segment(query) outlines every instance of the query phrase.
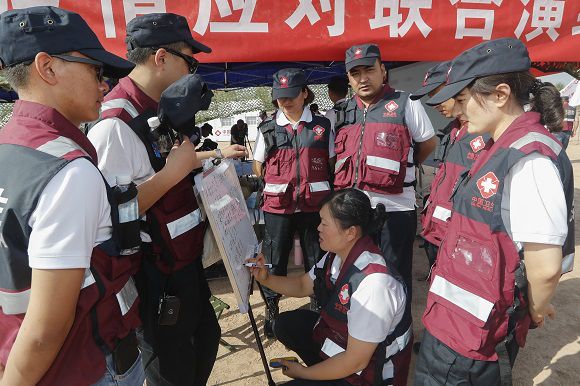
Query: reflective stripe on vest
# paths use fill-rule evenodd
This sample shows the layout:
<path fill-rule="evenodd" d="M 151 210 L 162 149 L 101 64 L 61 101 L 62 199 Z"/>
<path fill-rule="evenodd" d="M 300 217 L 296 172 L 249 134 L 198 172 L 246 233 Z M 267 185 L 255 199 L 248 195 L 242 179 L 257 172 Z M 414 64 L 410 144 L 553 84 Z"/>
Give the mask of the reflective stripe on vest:
<path fill-rule="evenodd" d="M 494 304 L 491 302 L 456 285 L 452 283 L 440 276 L 436 275 L 432 283 L 429 291 L 443 298 L 469 313 L 484 322 L 486 322 L 492 310 Z"/>
<path fill-rule="evenodd" d="M 60 136 L 45 143 L 37 148 L 36 150 L 53 156 L 59 158 L 70 152 L 75 151 L 80 151 L 85 154 L 87 154 L 83 149 L 72 140 L 66 137 Z"/>
<path fill-rule="evenodd" d="M 370 156 L 370 155 L 366 157 L 367 165 L 389 170 L 399 172 L 400 168 L 400 162 L 386 158 L 375 156 Z"/>
<path fill-rule="evenodd" d="M 520 149 L 529 144 L 533 142 L 539 142 L 544 144 L 550 148 L 556 155 L 559 154 L 562 149 L 561 145 L 559 144 L 553 139 L 546 135 L 540 133 L 534 132 L 530 132 L 514 142 L 510 146 L 511 148 Z"/>
<path fill-rule="evenodd" d="M 173 239 L 199 225 L 202 220 L 201 216 L 201 212 L 199 208 L 194 211 L 186 215 L 167 224 L 167 227 L 171 237 Z"/>
<path fill-rule="evenodd" d="M 328 338 L 326 338 L 322 346 L 321 351 L 327 355 L 328 357 L 332 357 L 343 352 L 345 352 L 345 350 L 336 343 L 331 340 Z M 361 369 L 360 371 L 356 372 L 357 375 L 361 375 L 362 371 Z"/>
<path fill-rule="evenodd" d="M 129 100 L 120 98 L 118 99 L 113 99 L 102 103 L 101 112 L 112 109 L 116 109 L 119 108 L 124 110 L 133 118 L 137 117 L 139 114 L 137 110 Z"/>
<path fill-rule="evenodd" d="M 138 296 L 138 293 L 132 277 L 131 276 L 122 289 L 116 294 L 117 301 L 120 307 L 121 313 L 124 317 L 128 313 Z"/>
<path fill-rule="evenodd" d="M 410 341 L 413 334 L 412 323 L 404 334 L 396 338 L 386 349 L 386 358 L 388 358 L 403 350 L 407 346 Z"/>
<path fill-rule="evenodd" d="M 287 188 L 288 188 L 288 184 L 278 184 L 266 183 L 263 191 L 265 192 L 278 194 L 286 192 Z"/>
<path fill-rule="evenodd" d="M 330 189 L 330 185 L 328 181 L 323 181 L 319 182 L 309 183 L 310 191 L 310 192 L 314 192 L 329 191 Z"/>
<path fill-rule="evenodd" d="M 575 253 L 571 253 L 563 258 L 562 265 L 562 274 L 570 272 L 573 270 L 574 264 Z"/>
<path fill-rule="evenodd" d="M 433 213 L 433 217 L 443 221 L 447 221 L 451 216 L 452 212 L 451 210 L 437 205 Z"/>
<path fill-rule="evenodd" d="M 2 312 L 6 315 L 13 315 L 22 314 L 26 312 L 28 305 L 30 297 L 30 289 L 26 289 L 28 290 L 17 292 L 8 292 L 0 291 L 0 307 L 2 308 Z"/>
<path fill-rule="evenodd" d="M 349 156 L 336 161 L 335 166 L 335 172 L 339 170 L 342 165 L 351 157 Z"/>

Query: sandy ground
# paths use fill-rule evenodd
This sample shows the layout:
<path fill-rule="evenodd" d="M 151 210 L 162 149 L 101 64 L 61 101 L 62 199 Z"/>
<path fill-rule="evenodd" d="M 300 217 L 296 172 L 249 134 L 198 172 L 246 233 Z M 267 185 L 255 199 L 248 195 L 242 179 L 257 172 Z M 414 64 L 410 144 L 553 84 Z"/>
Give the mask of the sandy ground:
<path fill-rule="evenodd" d="M 519 354 L 513 373 L 514 385 L 580 385 L 580 306 L 580 259 L 576 259 L 575 271 L 563 276 L 553 302 L 557 312 L 557 319 L 547 321 L 544 328 L 534 330 L 529 333 L 526 346 Z M 268 385 L 267 380 L 248 316 L 239 313 L 228 279 L 218 279 L 210 282 L 213 293 L 232 307 L 224 312 L 219 321 L 221 326 L 223 339 L 236 348 L 232 352 L 220 344 L 218 357 L 209 381 L 210 385 Z M 424 310 L 426 300 L 427 286 L 425 282 L 414 281 L 413 315 L 415 336 L 419 336 L 422 330 L 421 315 Z M 580 197 L 580 141 L 573 138 L 568 148 L 568 153 L 574 165 L 576 189 L 576 203 Z M 418 247 L 419 242 L 415 242 L 415 247 L 413 273 L 415 278 L 425 276 L 427 269 L 427 261 L 423 250 Z M 264 304 L 256 289 L 251 297 L 251 302 L 258 327 L 261 335 L 264 321 Z M 291 355 L 278 341 L 263 339 L 267 358 Z M 308 299 L 294 299 L 282 298 L 280 305 L 281 311 L 292 310 L 308 304 Z M 271 375 L 276 383 L 288 380 L 280 370 L 274 370 Z M 576 227 L 576 249 L 580 243 L 580 229 Z M 425 184 L 432 178 L 432 170 L 426 170 Z M 290 274 L 301 274 L 300 268 L 295 267 Z M 412 385 L 412 370 L 409 382 Z"/>

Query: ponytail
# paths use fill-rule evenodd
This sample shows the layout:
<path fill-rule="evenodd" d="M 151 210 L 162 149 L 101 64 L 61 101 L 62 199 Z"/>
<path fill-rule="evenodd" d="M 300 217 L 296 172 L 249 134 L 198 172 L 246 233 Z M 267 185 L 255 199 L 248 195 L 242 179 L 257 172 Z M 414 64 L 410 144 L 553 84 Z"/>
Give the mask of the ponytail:
<path fill-rule="evenodd" d="M 564 110 L 562 100 L 559 92 L 553 84 L 547 82 L 545 83 L 536 79 L 528 91 L 532 94 L 531 102 L 532 106 L 531 110 L 540 113 L 541 117 L 541 123 L 547 127 L 550 132 L 557 132 L 562 130 L 564 115 Z"/>
<path fill-rule="evenodd" d="M 379 203 L 374 210 L 372 210 L 370 223 L 368 227 L 364 233 L 368 235 L 369 234 L 374 234 L 382 229 L 387 218 L 387 213 L 384 204 Z"/>

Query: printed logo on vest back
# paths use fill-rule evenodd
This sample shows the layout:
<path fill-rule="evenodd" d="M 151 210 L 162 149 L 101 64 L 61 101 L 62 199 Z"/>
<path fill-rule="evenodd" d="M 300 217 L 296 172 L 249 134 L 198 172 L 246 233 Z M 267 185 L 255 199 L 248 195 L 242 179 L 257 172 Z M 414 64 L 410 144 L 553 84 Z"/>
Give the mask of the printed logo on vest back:
<path fill-rule="evenodd" d="M 497 193 L 499 186 L 499 180 L 493 172 L 489 172 L 477 180 L 477 186 L 483 198 L 487 199 L 493 196 Z"/>
<path fill-rule="evenodd" d="M 339 299 L 340 303 L 344 305 L 347 304 L 350 298 L 349 289 L 349 285 L 348 283 L 343 285 L 339 293 Z"/>

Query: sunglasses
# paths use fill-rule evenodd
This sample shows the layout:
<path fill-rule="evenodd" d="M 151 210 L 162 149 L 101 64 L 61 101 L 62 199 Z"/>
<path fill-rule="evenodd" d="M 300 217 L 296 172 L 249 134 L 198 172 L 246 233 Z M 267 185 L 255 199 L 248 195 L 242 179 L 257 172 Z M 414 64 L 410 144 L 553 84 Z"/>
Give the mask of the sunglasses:
<path fill-rule="evenodd" d="M 95 66 L 96 74 L 97 79 L 100 84 L 104 81 L 103 68 L 103 63 L 92 59 L 74 56 L 70 55 L 65 55 L 59 54 L 57 55 L 50 55 L 52 56 L 68 62 L 81 63 Z"/>
<path fill-rule="evenodd" d="M 160 47 L 158 48 L 152 48 L 156 51 L 161 48 L 162 48 L 168 52 L 185 60 L 188 66 L 190 75 L 191 74 L 195 74 L 198 68 L 199 64 L 199 63 L 194 57 L 184 54 L 181 52 L 165 47 Z"/>

